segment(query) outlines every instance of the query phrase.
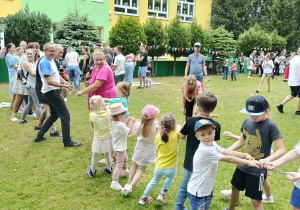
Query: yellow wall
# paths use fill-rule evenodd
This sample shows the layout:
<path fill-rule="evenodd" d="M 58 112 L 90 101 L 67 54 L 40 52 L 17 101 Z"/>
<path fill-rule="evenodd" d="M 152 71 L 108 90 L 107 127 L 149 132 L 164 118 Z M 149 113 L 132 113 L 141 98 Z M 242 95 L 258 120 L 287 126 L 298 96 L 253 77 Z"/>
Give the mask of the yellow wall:
<path fill-rule="evenodd" d="M 14 14 L 20 10 L 21 10 L 21 0 L 0 0 L 0 18 L 3 17 L 5 17 L 10 14 Z"/>

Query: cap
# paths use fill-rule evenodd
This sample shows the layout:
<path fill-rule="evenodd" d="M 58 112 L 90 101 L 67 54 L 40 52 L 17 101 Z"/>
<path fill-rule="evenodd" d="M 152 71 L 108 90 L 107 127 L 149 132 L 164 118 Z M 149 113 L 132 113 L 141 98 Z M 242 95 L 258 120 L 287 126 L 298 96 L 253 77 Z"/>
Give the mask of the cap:
<path fill-rule="evenodd" d="M 210 120 L 204 119 L 200 119 L 202 120 L 196 121 L 194 129 L 195 129 L 195 133 L 200 127 L 207 125 L 211 125 L 214 129 L 216 127 Z"/>
<path fill-rule="evenodd" d="M 126 112 L 128 109 L 124 107 L 122 103 L 118 102 L 119 103 L 115 103 L 110 106 L 110 114 L 111 116 L 115 116 L 120 114 Z"/>
<path fill-rule="evenodd" d="M 242 113 L 254 116 L 258 116 L 263 114 L 269 107 L 268 101 L 262 96 L 258 95 L 254 95 L 256 96 L 251 96 L 251 97 L 247 99 L 246 104 L 246 108 L 240 111 Z"/>
<path fill-rule="evenodd" d="M 200 46 L 201 48 L 201 44 L 198 42 L 197 42 L 193 45 L 196 46 Z"/>
<path fill-rule="evenodd" d="M 149 119 L 154 119 L 159 112 L 160 112 L 159 108 L 158 108 L 153 105 L 146 105 L 142 111 L 142 114 L 143 118 L 147 119 L 151 120 Z"/>

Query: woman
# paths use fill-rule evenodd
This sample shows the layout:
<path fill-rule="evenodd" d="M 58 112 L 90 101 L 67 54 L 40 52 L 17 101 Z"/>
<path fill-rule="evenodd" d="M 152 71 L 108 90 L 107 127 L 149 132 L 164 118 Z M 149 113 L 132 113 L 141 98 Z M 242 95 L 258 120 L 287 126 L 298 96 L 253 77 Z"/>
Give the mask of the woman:
<path fill-rule="evenodd" d="M 239 67 L 239 72 L 240 74 L 244 73 L 244 56 L 242 52 L 241 52 L 238 59 Z"/>
<path fill-rule="evenodd" d="M 42 112 L 42 105 L 39 103 L 35 89 L 36 79 L 36 69 L 35 54 L 33 49 L 27 49 L 26 53 L 27 59 L 28 60 L 24 62 L 22 66 L 23 71 L 25 75 L 28 75 L 27 80 L 26 87 L 28 95 L 28 103 L 23 112 L 19 124 L 29 123 L 25 119 L 26 116 L 31 108 L 32 108 L 33 104 L 36 106 L 36 111 L 38 119 L 41 116 Z"/>
<path fill-rule="evenodd" d="M 75 80 L 74 78 L 75 88 L 75 95 L 79 89 L 80 79 L 80 68 L 79 70 L 80 59 L 78 53 L 73 51 L 73 49 L 70 45 L 67 49 L 67 53 L 65 57 L 66 61 L 68 66 L 67 65 L 67 70 L 69 74 L 69 81 L 70 85 L 72 85 L 73 79 L 73 74 L 75 78 Z M 72 90 L 70 90 L 70 95 L 72 92 Z"/>
<path fill-rule="evenodd" d="M 24 49 L 21 47 L 17 47 L 16 50 L 16 55 L 18 60 L 20 61 L 21 58 L 24 53 Z"/>
<path fill-rule="evenodd" d="M 136 63 L 135 58 L 133 53 L 131 53 L 125 57 L 125 82 L 129 83 L 131 87 L 133 80 L 133 75 L 134 69 L 136 65 Z"/>
<path fill-rule="evenodd" d="M 81 91 L 78 91 L 77 94 L 79 96 L 83 95 L 84 93 L 88 93 L 88 98 L 90 98 L 94 95 L 99 95 L 103 97 L 104 98 L 117 98 L 117 95 L 115 87 L 114 78 L 113 74 L 108 64 L 106 63 L 105 56 L 102 52 L 98 51 L 94 53 L 93 57 L 95 65 L 95 66 L 91 74 L 87 72 L 87 78 L 90 78 L 89 82 L 89 86 Z M 88 102 L 88 106 L 90 110 L 90 105 Z"/>
<path fill-rule="evenodd" d="M 107 64 L 112 68 L 113 61 L 113 57 L 111 56 L 109 52 L 109 48 L 107 47 L 103 47 L 103 53 L 104 53 Z"/>
<path fill-rule="evenodd" d="M 255 91 L 258 93 L 259 93 L 261 86 L 265 78 L 267 77 L 268 89 L 267 93 L 268 92 L 270 92 L 270 79 L 272 75 L 273 67 L 274 69 L 274 64 L 272 60 L 271 61 L 270 56 L 268 53 L 265 57 L 265 59 L 262 65 L 263 70 L 264 72 L 259 85 L 257 90 Z"/>
<path fill-rule="evenodd" d="M 84 82 L 87 88 L 88 84 L 86 79 L 86 75 L 89 71 L 90 72 L 89 62 L 90 58 L 90 48 L 88 46 L 84 46 L 83 48 L 82 46 L 82 52 L 84 55 L 84 59 L 82 68 L 81 73 L 82 76 L 83 74 L 84 78 Z"/>
<path fill-rule="evenodd" d="M 192 117 L 193 113 L 193 109 L 195 101 L 196 98 L 199 92 L 204 92 L 203 84 L 199 81 L 197 81 L 197 79 L 195 75 L 189 75 L 186 80 L 184 84 L 182 84 L 181 89 L 182 87 L 182 92 L 183 110 L 183 114 L 187 117 L 185 118 Z"/>

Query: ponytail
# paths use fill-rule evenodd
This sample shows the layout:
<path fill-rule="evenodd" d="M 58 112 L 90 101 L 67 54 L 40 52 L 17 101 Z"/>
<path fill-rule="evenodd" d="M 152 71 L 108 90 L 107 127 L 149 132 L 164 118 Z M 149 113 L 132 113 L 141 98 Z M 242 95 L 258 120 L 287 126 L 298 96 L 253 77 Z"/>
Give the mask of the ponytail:
<path fill-rule="evenodd" d="M 176 119 L 173 113 L 167 113 L 163 114 L 160 121 L 161 127 L 161 139 L 164 143 L 168 143 L 169 139 L 169 132 L 173 131 L 175 129 L 176 125 Z"/>
<path fill-rule="evenodd" d="M 162 128 L 161 134 L 161 138 L 164 143 L 168 143 L 169 139 L 168 133 L 168 129 L 166 128 Z"/>

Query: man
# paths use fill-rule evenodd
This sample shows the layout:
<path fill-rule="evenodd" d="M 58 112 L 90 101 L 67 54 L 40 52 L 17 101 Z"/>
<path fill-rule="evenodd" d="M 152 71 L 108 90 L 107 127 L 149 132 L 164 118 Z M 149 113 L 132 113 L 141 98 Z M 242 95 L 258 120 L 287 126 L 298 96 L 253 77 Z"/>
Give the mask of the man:
<path fill-rule="evenodd" d="M 194 53 L 188 56 L 187 65 L 186 63 L 185 72 L 185 79 L 187 78 L 187 74 L 190 67 L 190 70 L 189 75 L 195 75 L 198 81 L 200 81 L 202 84 L 203 82 L 203 73 L 204 73 L 206 77 L 206 81 L 209 81 L 209 77 L 208 76 L 206 67 L 205 62 L 205 57 L 200 53 L 201 45 L 198 41 L 194 45 Z"/>
<path fill-rule="evenodd" d="M 290 63 L 289 77 L 288 84 L 289 85 L 291 90 L 291 94 L 286 97 L 281 104 L 277 105 L 277 108 L 280 113 L 283 113 L 283 106 L 288 102 L 293 99 L 293 98 L 298 96 L 297 103 L 297 109 L 295 113 L 296 115 L 300 115 L 300 48 L 299 48 L 296 56 L 294 56 Z"/>
<path fill-rule="evenodd" d="M 35 142 L 39 142 L 45 140 L 44 134 L 48 131 L 52 124 L 59 118 L 61 119 L 61 123 L 63 138 L 63 142 L 65 147 L 77 147 L 81 145 L 81 143 L 75 142 L 72 141 L 70 135 L 70 117 L 69 112 L 66 106 L 64 101 L 60 95 L 58 89 L 61 87 L 65 87 L 69 89 L 73 89 L 74 87 L 66 82 L 63 78 L 59 76 L 58 70 L 54 60 L 56 53 L 56 48 L 54 44 L 50 43 L 46 43 L 43 48 L 45 55 L 40 61 L 38 69 L 42 82 L 42 92 L 43 96 L 49 104 L 50 108 L 50 116 L 43 125 L 41 129 L 38 133 Z"/>
<path fill-rule="evenodd" d="M 89 61 L 89 65 L 91 70 L 94 68 L 94 64 L 93 55 L 95 53 L 92 53 Z M 94 51 L 96 51 L 100 50 L 101 44 L 100 43 L 96 43 L 94 46 Z"/>
<path fill-rule="evenodd" d="M 68 71 L 65 71 L 65 70 L 61 64 L 59 63 L 59 59 L 61 59 L 63 55 L 64 50 L 62 46 L 60 45 L 56 45 L 56 53 L 55 60 L 54 60 L 58 70 L 59 70 L 60 76 L 61 77 L 66 81 L 69 81 L 69 75 Z M 64 87 L 60 87 L 59 93 L 63 92 L 64 100 L 66 103 L 67 101 L 67 94 L 68 88 Z"/>
<path fill-rule="evenodd" d="M 256 58 L 256 55 L 257 51 L 255 50 L 249 55 L 252 57 L 254 64 L 255 66 L 256 64 L 256 60 L 255 62 Z"/>
<path fill-rule="evenodd" d="M 125 80 L 125 58 L 122 54 L 122 48 L 123 47 L 119 46 L 115 48 L 116 55 L 112 69 L 112 71 L 114 74 L 115 85 Z"/>
<path fill-rule="evenodd" d="M 27 48 L 27 42 L 25 41 L 21 41 L 19 45 L 19 47 L 23 48 L 24 50 L 25 52 Z"/>
<path fill-rule="evenodd" d="M 140 51 L 141 53 L 140 58 L 135 59 L 140 62 L 139 65 L 138 75 L 139 77 L 140 82 L 140 86 L 136 87 L 139 89 L 144 89 L 145 87 L 145 80 L 147 72 L 148 65 L 147 64 L 147 59 L 148 55 L 146 51 L 145 50 L 145 46 L 143 45 L 140 46 Z"/>

